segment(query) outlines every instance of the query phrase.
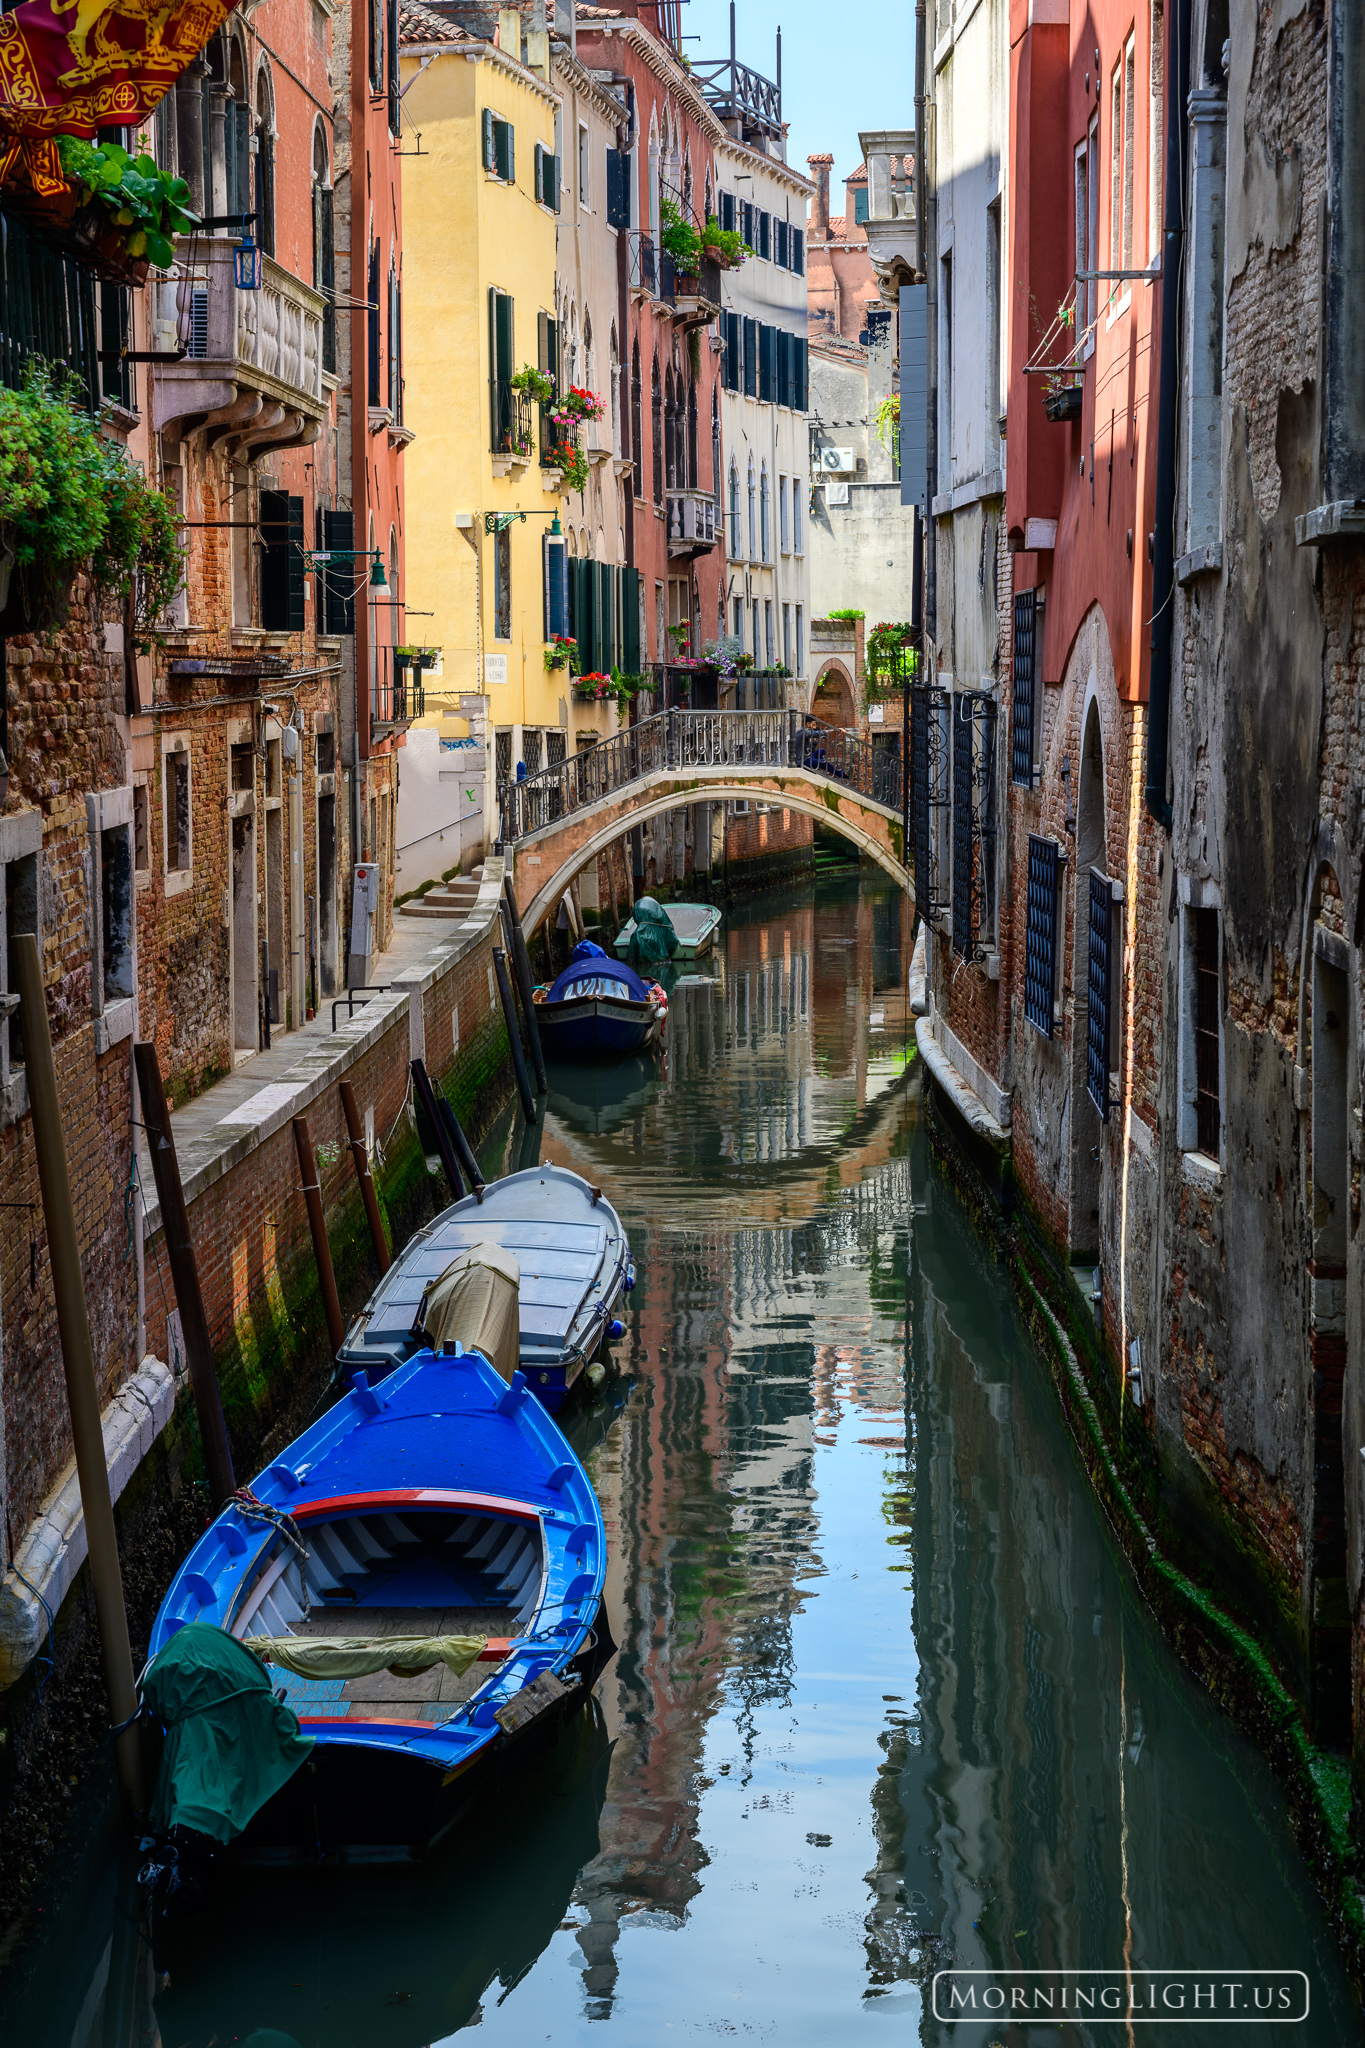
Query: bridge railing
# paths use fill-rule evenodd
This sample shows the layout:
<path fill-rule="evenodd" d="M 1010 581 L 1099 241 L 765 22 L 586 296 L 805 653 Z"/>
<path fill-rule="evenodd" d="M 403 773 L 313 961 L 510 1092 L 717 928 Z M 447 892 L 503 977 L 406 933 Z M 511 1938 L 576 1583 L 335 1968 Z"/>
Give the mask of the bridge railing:
<path fill-rule="evenodd" d="M 901 804 L 900 763 L 849 733 L 817 725 L 802 727 L 795 711 L 692 711 L 672 709 L 654 715 L 528 778 L 499 784 L 503 843 L 513 842 L 554 823 L 573 812 L 604 801 L 652 773 L 695 768 L 806 769 L 847 785 L 851 791 L 895 811 Z"/>

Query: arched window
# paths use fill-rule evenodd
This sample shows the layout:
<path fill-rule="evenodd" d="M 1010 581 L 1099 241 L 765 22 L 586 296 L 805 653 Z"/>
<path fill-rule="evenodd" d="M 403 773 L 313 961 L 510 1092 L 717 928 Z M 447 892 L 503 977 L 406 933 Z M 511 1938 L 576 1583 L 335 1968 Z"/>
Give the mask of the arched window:
<path fill-rule="evenodd" d="M 722 485 L 721 436 L 718 387 L 713 384 L 711 435 L 712 471 L 712 487 L 716 502 L 717 514 L 720 514 Z"/>
<path fill-rule="evenodd" d="M 732 558 L 739 558 L 742 554 L 742 536 L 740 518 L 740 482 L 737 464 L 732 459 L 729 475 L 729 552 Z"/>
<path fill-rule="evenodd" d="M 610 332 L 610 397 L 611 441 L 613 456 L 619 457 L 621 452 L 620 395 L 620 365 L 616 329 L 613 322 Z"/>
<path fill-rule="evenodd" d="M 387 374 L 388 406 L 396 425 L 403 424 L 403 407 L 401 282 L 393 261 L 394 253 L 391 247 L 391 259 L 388 280 L 388 359 Z"/>
<path fill-rule="evenodd" d="M 760 485 L 760 525 L 761 559 L 764 563 L 770 560 L 771 525 L 770 514 L 770 485 L 766 462 L 762 466 Z"/>
<path fill-rule="evenodd" d="M 256 239 L 267 254 L 275 253 L 274 185 L 274 111 L 272 86 L 268 67 L 262 63 L 257 82 L 255 135 L 256 147 L 255 176 Z"/>
<path fill-rule="evenodd" d="M 652 414 L 653 496 L 655 505 L 662 505 L 664 494 L 663 415 L 662 391 L 657 351 L 653 357 L 651 402 Z"/>
<path fill-rule="evenodd" d="M 335 293 L 334 196 L 331 182 L 326 136 L 322 124 L 318 122 L 314 131 L 312 205 L 313 227 L 313 286 L 324 296 L 323 329 L 323 368 L 331 373 L 336 369 L 336 316 Z"/>
<path fill-rule="evenodd" d="M 583 339 L 583 384 L 591 390 L 596 390 L 595 364 L 590 313 L 585 312 Z"/>
<path fill-rule="evenodd" d="M 699 487 L 697 403 L 695 381 L 689 380 L 686 405 L 687 455 L 687 483 L 693 490 Z"/>
<path fill-rule="evenodd" d="M 756 473 L 752 454 L 748 461 L 747 480 L 748 522 L 748 554 L 750 559 L 756 559 L 758 554 L 757 540 Z"/>
<path fill-rule="evenodd" d="M 638 501 L 643 498 L 642 394 L 638 337 L 633 344 L 631 365 L 630 410 L 631 453 L 633 468 L 632 480 L 634 496 Z"/>
<path fill-rule="evenodd" d="M 664 434 L 665 478 L 667 490 L 675 490 L 678 484 L 677 467 L 675 386 L 671 364 L 665 371 L 664 396 Z"/>

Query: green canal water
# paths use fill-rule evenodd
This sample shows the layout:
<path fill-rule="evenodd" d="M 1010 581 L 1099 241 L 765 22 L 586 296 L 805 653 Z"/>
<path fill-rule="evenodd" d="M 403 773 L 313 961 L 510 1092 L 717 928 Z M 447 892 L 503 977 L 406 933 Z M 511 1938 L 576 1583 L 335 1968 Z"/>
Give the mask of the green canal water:
<path fill-rule="evenodd" d="M 540 1151 L 601 1184 L 627 1221 L 640 1275 L 614 1381 L 567 1422 L 600 1492 L 612 1544 L 609 1609 L 620 1647 L 596 1703 L 509 1804 L 493 1810 L 432 1870 L 226 1881 L 212 1917 L 153 1958 L 102 1822 L 0 1989 L 0 2040 L 29 2048 L 428 2048 L 474 2029 L 480 2042 L 630 2048 L 734 2037 L 785 2044 L 1183 2042 L 1335 2043 L 1357 2038 L 1361 2020 L 1267 1766 L 1173 1658 L 1121 1564 L 1009 1292 L 929 1157 L 916 1062 L 906 1056 L 901 901 L 875 880 L 848 875 L 729 915 L 719 951 L 674 988 L 664 1064 L 554 1072 Z M 931 2013 L 932 1977 L 947 1968 L 1294 1969 L 1307 1973 L 1312 2009 L 1302 2026 L 940 2024 Z"/>

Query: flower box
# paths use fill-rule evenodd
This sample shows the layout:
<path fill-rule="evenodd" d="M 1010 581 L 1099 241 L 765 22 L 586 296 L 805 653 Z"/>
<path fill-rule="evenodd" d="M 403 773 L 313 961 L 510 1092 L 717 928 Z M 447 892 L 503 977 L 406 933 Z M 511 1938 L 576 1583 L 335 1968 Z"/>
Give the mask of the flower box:
<path fill-rule="evenodd" d="M 1050 421 L 1058 423 L 1080 418 L 1082 410 L 1083 386 L 1077 382 L 1047 393 L 1044 400 L 1045 415 Z"/>

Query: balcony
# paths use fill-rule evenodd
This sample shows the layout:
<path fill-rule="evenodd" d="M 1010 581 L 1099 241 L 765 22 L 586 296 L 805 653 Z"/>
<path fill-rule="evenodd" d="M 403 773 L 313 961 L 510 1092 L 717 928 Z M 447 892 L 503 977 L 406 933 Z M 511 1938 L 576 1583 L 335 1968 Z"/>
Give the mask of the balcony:
<path fill-rule="evenodd" d="M 629 288 L 640 300 L 658 295 L 658 251 L 654 237 L 646 232 L 632 231 L 628 239 L 628 274 Z"/>
<path fill-rule="evenodd" d="M 912 130 L 864 132 L 858 137 L 868 172 L 868 215 L 865 225 L 868 248 L 884 303 L 897 306 L 899 287 L 916 282 L 917 232 L 915 163 L 915 136 Z"/>
<path fill-rule="evenodd" d="M 717 510 L 714 496 L 694 488 L 668 493 L 666 500 L 667 545 L 670 557 L 691 558 L 706 552 L 716 545 L 718 534 Z"/>
<path fill-rule="evenodd" d="M 327 416 L 329 392 L 323 369 L 324 297 L 268 257 L 262 258 L 263 282 L 260 291 L 238 290 L 233 277 L 234 240 L 180 237 L 175 245 L 182 276 L 155 285 L 156 348 L 184 348 L 181 359 L 157 364 L 152 396 L 153 430 L 203 431 L 215 440 L 230 440 L 235 458 L 251 460 L 270 451 L 315 443 Z"/>
<path fill-rule="evenodd" d="M 372 644 L 370 666 L 370 727 L 372 735 L 386 735 L 403 729 L 424 715 L 424 696 L 423 671 L 412 667 L 407 657 L 398 655 L 395 649 L 384 643 Z"/>
<path fill-rule="evenodd" d="M 533 459 L 536 449 L 536 439 L 533 401 L 526 392 L 515 389 L 507 379 L 492 378 L 490 382 L 492 472 L 495 477 L 520 476 Z"/>
<path fill-rule="evenodd" d="M 687 277 L 675 277 L 672 297 L 673 315 L 684 328 L 709 325 L 721 313 L 722 301 L 719 266 L 712 262 L 703 261 L 699 275 Z"/>

